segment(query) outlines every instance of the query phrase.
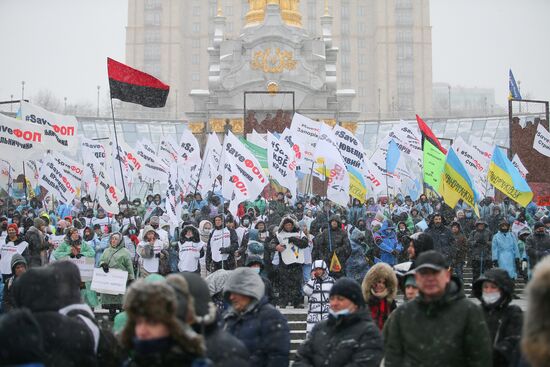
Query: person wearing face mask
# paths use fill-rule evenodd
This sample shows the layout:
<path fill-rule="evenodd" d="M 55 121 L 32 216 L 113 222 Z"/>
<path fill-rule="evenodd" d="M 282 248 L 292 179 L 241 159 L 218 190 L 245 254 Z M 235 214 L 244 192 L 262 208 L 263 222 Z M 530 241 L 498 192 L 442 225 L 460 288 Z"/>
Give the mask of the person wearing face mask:
<path fill-rule="evenodd" d="M 493 347 L 493 367 L 499 367 L 516 366 L 519 355 L 519 345 L 523 320 L 522 310 L 519 306 L 510 304 L 513 298 L 514 286 L 514 282 L 509 276 L 507 270 L 496 268 L 487 271 L 478 279 L 474 282 L 472 290 L 473 294 L 481 303 L 489 330 Z"/>
<path fill-rule="evenodd" d="M 204 250 L 206 244 L 201 241 L 199 231 L 192 225 L 185 226 L 180 234 L 180 238 L 178 244 L 178 270 L 181 272 L 191 272 L 200 273 L 200 267 L 199 262 L 200 258 L 204 256 L 205 251 Z"/>
<path fill-rule="evenodd" d="M 534 226 L 534 231 L 526 240 L 526 252 L 529 258 L 529 266 L 533 269 L 538 262 L 543 258 L 548 255 L 550 255 L 550 235 L 546 233 L 544 224 L 540 222 L 536 222 Z"/>
<path fill-rule="evenodd" d="M 273 289 L 270 280 L 266 276 L 264 269 L 264 262 L 262 257 L 258 255 L 247 255 L 245 266 L 250 268 L 254 270 L 261 277 L 265 287 L 265 294 L 270 304 L 275 305 L 276 301 L 273 293 Z"/>
<path fill-rule="evenodd" d="M 398 282 L 394 271 L 388 264 L 380 262 L 376 264 L 369 270 L 362 283 L 362 288 L 363 296 L 371 313 L 371 317 L 380 330 L 382 330 L 386 321 L 391 313 L 397 308 L 397 304 L 396 299 Z"/>
<path fill-rule="evenodd" d="M 492 241 L 492 252 L 493 267 L 497 267 L 506 270 L 508 274 L 513 280 L 517 279 L 518 273 L 520 269 L 520 254 L 516 236 L 509 231 L 510 227 L 509 222 L 503 221 L 499 226 L 499 232 L 494 235 Z"/>
<path fill-rule="evenodd" d="M 375 325 L 365 304 L 360 287 L 354 280 L 347 278 L 341 278 L 335 282 L 329 293 L 330 313 L 328 319 L 316 324 L 309 337 L 298 349 L 294 366 L 298 367 L 313 366 L 346 366 L 359 365 L 369 367 L 378 367 L 383 357 L 383 341 L 379 330 Z"/>

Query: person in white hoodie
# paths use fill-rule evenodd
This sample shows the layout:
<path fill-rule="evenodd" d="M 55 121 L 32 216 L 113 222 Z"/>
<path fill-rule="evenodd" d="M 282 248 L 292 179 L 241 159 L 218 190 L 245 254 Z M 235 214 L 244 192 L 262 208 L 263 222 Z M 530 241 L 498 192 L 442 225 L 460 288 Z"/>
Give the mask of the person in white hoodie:
<path fill-rule="evenodd" d="M 167 244 L 160 240 L 157 233 L 153 227 L 146 225 L 142 231 L 143 235 L 137 247 L 137 252 L 140 258 L 139 275 L 142 279 L 153 273 L 159 273 L 159 267 L 160 263 L 161 251 L 167 249 Z"/>
<path fill-rule="evenodd" d="M 186 225 L 180 233 L 180 237 L 178 243 L 178 255 L 179 259 L 178 264 L 178 270 L 181 272 L 195 272 L 200 274 L 200 266 L 199 262 L 200 258 L 204 256 L 206 244 L 201 241 L 198 229 L 191 225 Z"/>

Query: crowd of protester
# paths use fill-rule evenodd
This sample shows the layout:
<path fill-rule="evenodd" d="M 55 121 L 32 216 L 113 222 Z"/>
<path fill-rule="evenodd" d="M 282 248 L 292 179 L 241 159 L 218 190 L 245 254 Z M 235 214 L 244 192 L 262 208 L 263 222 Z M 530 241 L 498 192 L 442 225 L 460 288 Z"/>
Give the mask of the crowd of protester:
<path fill-rule="evenodd" d="M 550 255 L 550 215 L 547 208 L 533 203 L 522 209 L 505 197 L 501 202 L 486 197 L 475 210 L 460 202 L 455 208 L 422 194 L 417 202 L 408 197 L 353 200 L 344 208 L 318 196 L 292 198 L 288 193 L 278 193 L 270 200 L 261 197 L 239 205 L 236 216 L 229 212 L 229 203 L 214 194 L 205 199 L 199 194 L 187 195 L 178 224 L 164 212 L 165 204 L 160 194 L 121 203 L 121 214 L 111 215 L 96 206 L 89 196 L 70 204 L 54 205 L 40 201 L 8 198 L 0 200 L 0 243 L 3 293 L 0 323 L 0 365 L 42 364 L 48 366 L 288 366 L 290 353 L 290 326 L 280 310 L 288 307 L 307 308 L 307 338 L 296 352 L 295 366 L 379 366 L 381 362 L 386 366 L 528 366 L 519 344 L 534 367 L 549 365 L 550 330 L 535 327 L 549 317 L 528 315 L 524 323 L 521 309 L 513 304 L 515 282 L 520 278 L 547 293 L 532 291 L 533 310 L 548 306 Z M 96 293 L 89 282 L 82 282 L 79 270 L 69 259 L 88 258 L 106 274 L 113 268 L 128 272 L 126 295 Z M 481 307 L 467 299 L 464 290 L 464 268 L 471 267 L 473 276 L 472 297 L 479 299 Z M 101 329 L 93 313 L 107 309 L 114 326 L 112 330 Z M 403 293 L 404 302 L 397 304 L 398 293 Z"/>

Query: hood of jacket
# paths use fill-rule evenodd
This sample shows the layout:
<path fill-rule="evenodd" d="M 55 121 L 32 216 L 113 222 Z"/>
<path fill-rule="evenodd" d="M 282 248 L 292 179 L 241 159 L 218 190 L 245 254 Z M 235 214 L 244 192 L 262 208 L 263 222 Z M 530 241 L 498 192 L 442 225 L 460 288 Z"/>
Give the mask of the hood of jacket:
<path fill-rule="evenodd" d="M 265 286 L 260 276 L 252 268 L 241 267 L 233 270 L 227 279 L 224 288 L 224 294 L 228 296 L 228 293 L 235 293 L 251 297 L 257 301 L 261 300 L 265 293 Z"/>
<path fill-rule="evenodd" d="M 195 243 L 200 241 L 200 236 L 199 231 L 195 226 L 191 225 L 185 225 L 180 233 L 180 241 L 184 242 L 187 241 L 195 242 Z M 192 237 L 189 239 L 186 238 L 185 235 L 189 229 L 192 233 Z"/>
<path fill-rule="evenodd" d="M 293 230 L 290 232 L 300 232 L 300 228 L 299 228 L 297 220 L 294 216 L 290 215 L 285 215 L 281 220 L 278 229 L 279 232 L 284 231 L 284 226 L 287 222 L 291 222 L 293 225 Z"/>
<path fill-rule="evenodd" d="M 380 279 L 384 279 L 388 293 L 387 299 L 390 304 L 396 297 L 398 286 L 398 281 L 394 271 L 388 264 L 380 262 L 374 265 L 367 273 L 362 283 L 362 291 L 365 302 L 369 303 L 368 302 L 371 297 L 374 297 L 371 292 L 372 286 Z"/>
<path fill-rule="evenodd" d="M 481 300 L 482 296 L 482 286 L 484 281 L 489 281 L 493 283 L 498 286 L 502 293 L 503 298 L 498 305 L 505 305 L 509 304 L 512 300 L 513 295 L 514 291 L 514 282 L 509 276 L 506 270 L 498 268 L 494 268 L 488 270 L 475 281 L 472 286 L 472 292 L 475 297 Z"/>
<path fill-rule="evenodd" d="M 151 226 L 150 225 L 146 225 L 143 230 L 142 235 L 141 241 L 142 240 L 144 240 L 145 241 L 147 233 L 152 231 L 153 232 L 156 234 L 154 235 L 158 237 L 157 231 Z"/>
<path fill-rule="evenodd" d="M 119 237 L 119 241 L 116 247 L 114 248 L 118 249 L 120 247 L 124 246 L 124 243 L 122 234 L 119 232 L 114 232 L 109 235 L 108 248 L 110 247 L 111 239 L 113 236 L 118 235 Z"/>
<path fill-rule="evenodd" d="M 15 274 L 15 269 L 16 265 L 20 264 L 24 264 L 26 268 L 27 266 L 27 262 L 23 256 L 17 253 L 15 253 L 12 258 L 10 263 L 10 267 L 12 271 L 12 274 Z"/>

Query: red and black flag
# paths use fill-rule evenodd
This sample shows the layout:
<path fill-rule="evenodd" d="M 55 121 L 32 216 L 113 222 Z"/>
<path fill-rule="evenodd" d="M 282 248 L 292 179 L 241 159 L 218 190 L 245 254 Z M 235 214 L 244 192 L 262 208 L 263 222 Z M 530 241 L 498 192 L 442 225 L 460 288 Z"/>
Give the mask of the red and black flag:
<path fill-rule="evenodd" d="M 108 59 L 108 73 L 111 97 L 127 102 L 139 104 L 146 107 L 157 108 L 165 106 L 170 87 L 156 78 L 150 75 L 109 58 Z"/>
<path fill-rule="evenodd" d="M 447 154 L 447 150 L 442 146 L 440 142 L 430 128 L 422 119 L 420 116 L 416 115 L 416 119 L 421 133 L 422 135 L 422 142 L 423 144 L 424 140 L 428 140 L 433 146 L 438 148 L 442 153 L 446 155 Z"/>

